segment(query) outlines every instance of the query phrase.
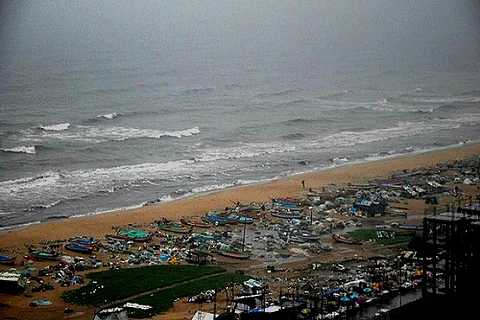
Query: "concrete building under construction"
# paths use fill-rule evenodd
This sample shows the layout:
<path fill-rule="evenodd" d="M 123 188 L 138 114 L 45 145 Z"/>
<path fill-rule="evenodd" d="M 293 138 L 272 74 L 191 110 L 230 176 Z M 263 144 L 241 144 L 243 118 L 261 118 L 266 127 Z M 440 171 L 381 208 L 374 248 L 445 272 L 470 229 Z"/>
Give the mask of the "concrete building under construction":
<path fill-rule="evenodd" d="M 478 288 L 480 281 L 480 203 L 472 204 L 459 208 L 454 212 L 445 212 L 437 215 L 425 217 L 423 224 L 423 277 L 423 283 L 429 283 L 428 287 L 423 285 L 422 294 L 425 301 L 435 301 L 436 310 L 442 312 L 438 306 L 442 304 L 452 306 L 452 302 L 459 312 L 471 310 L 472 302 L 479 298 L 469 293 Z"/>

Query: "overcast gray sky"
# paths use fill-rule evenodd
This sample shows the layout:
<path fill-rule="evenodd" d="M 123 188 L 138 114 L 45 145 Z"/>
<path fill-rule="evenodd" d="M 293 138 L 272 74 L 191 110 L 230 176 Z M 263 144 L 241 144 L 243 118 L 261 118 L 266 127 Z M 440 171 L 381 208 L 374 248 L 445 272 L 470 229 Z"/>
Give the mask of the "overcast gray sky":
<path fill-rule="evenodd" d="M 112 50 L 120 52 L 133 52 L 141 50 L 154 50 L 173 55 L 182 54 L 187 55 L 202 47 L 214 56 L 241 54 L 264 56 L 293 56 L 302 55 L 321 59 L 336 56 L 367 55 L 413 59 L 478 60 L 480 49 L 480 6 L 478 0 L 366 0 L 252 1 L 248 0 L 238 1 L 203 0 L 149 1 L 94 0 L 74 1 L 62 0 L 0 1 L 1 50 L 20 50 L 40 53 L 53 50 L 65 54 L 87 53 L 97 50 Z"/>

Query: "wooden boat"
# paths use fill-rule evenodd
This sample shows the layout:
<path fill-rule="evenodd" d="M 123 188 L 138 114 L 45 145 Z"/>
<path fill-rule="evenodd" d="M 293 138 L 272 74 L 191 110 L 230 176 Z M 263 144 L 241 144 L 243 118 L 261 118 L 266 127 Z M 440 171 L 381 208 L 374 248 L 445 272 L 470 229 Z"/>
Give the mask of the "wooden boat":
<path fill-rule="evenodd" d="M 423 225 L 405 224 L 398 224 L 391 223 L 392 227 L 401 229 L 410 230 L 423 230 Z"/>
<path fill-rule="evenodd" d="M 0 264 L 5 265 L 14 265 L 16 260 L 16 257 L 2 256 L 4 255 L 0 256 Z"/>
<path fill-rule="evenodd" d="M 197 233 L 193 233 L 192 236 L 197 239 L 205 241 L 214 241 L 218 240 L 218 236 L 215 234 Z"/>
<path fill-rule="evenodd" d="M 238 220 L 235 215 L 232 216 L 230 212 L 226 211 L 211 211 L 207 213 L 202 217 L 202 221 L 207 221 L 212 223 L 216 225 L 235 224 L 238 224 Z"/>
<path fill-rule="evenodd" d="M 152 238 L 152 234 L 150 233 L 137 230 L 133 229 L 126 229 L 124 230 L 119 230 L 116 235 L 116 237 L 122 238 L 127 241 L 144 242 L 149 240 Z"/>
<path fill-rule="evenodd" d="M 239 211 L 238 215 L 244 217 L 246 217 L 254 219 L 258 219 L 262 218 L 266 215 L 266 211 L 258 211 L 260 212 L 254 211 Z"/>
<path fill-rule="evenodd" d="M 65 249 L 75 252 L 82 253 L 90 253 L 93 251 L 93 247 L 85 245 L 82 245 L 74 243 L 68 243 L 64 245 Z"/>
<path fill-rule="evenodd" d="M 285 219 L 301 219 L 304 217 L 302 213 L 298 211 L 294 211 L 276 210 L 271 210 L 270 212 L 273 217 L 275 217 Z"/>
<path fill-rule="evenodd" d="M 254 220 L 251 218 L 246 216 L 236 215 L 230 215 L 229 218 L 237 220 L 237 223 L 242 224 L 252 224 Z"/>
<path fill-rule="evenodd" d="M 298 243 L 303 243 L 307 242 L 307 240 L 300 236 L 297 235 L 293 235 L 289 237 L 289 241 L 291 242 Z"/>
<path fill-rule="evenodd" d="M 332 237 L 336 242 L 350 244 L 363 244 L 364 241 L 362 239 L 358 238 L 354 238 L 347 235 L 342 235 L 337 233 L 333 233 L 335 234 L 332 234 Z"/>
<path fill-rule="evenodd" d="M 96 249 L 97 245 L 98 245 L 99 241 L 98 239 L 93 240 L 93 239 L 82 238 L 76 237 L 77 238 L 73 238 L 69 239 L 69 242 L 72 243 L 84 246 L 88 246 L 92 248 L 92 249 Z"/>
<path fill-rule="evenodd" d="M 249 259 L 250 257 L 250 253 L 245 251 L 237 250 L 229 249 L 231 250 L 225 249 L 221 250 L 218 250 L 217 253 L 223 256 L 236 259 Z"/>
<path fill-rule="evenodd" d="M 203 228 L 210 228 L 213 224 L 209 221 L 205 221 L 200 219 L 188 218 L 183 218 L 179 221 L 183 224 L 187 226 Z"/>
<path fill-rule="evenodd" d="M 295 231 L 290 234 L 290 241 L 299 242 L 314 242 L 320 240 L 321 236 L 319 234 L 313 233 L 309 231 Z"/>
<path fill-rule="evenodd" d="M 179 233 L 189 233 L 193 230 L 193 226 L 190 226 L 177 223 L 167 222 L 163 223 L 159 222 L 161 223 L 157 223 L 157 227 L 162 230 L 170 232 Z"/>
<path fill-rule="evenodd" d="M 55 261 L 60 259 L 60 253 L 58 252 L 49 252 L 37 250 L 33 250 L 33 249 L 29 251 L 29 257 L 30 255 L 33 259 L 40 260 L 48 260 Z"/>
<path fill-rule="evenodd" d="M 105 237 L 107 240 L 120 241 L 127 241 L 131 240 L 130 238 L 116 234 L 106 234 Z"/>

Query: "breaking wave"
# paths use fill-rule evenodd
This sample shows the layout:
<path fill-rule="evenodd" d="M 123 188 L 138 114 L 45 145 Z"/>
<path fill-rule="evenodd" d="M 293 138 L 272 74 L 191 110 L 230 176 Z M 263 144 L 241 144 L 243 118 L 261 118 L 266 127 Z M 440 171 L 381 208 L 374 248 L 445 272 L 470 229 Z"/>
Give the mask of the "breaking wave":
<path fill-rule="evenodd" d="M 60 123 L 62 124 L 57 124 L 45 126 L 40 126 L 40 129 L 47 131 L 63 131 L 67 130 L 70 126 L 70 123 Z"/>
<path fill-rule="evenodd" d="M 115 112 L 112 113 L 100 115 L 97 116 L 97 118 L 102 118 L 111 120 L 112 119 L 116 118 L 119 115 Z"/>
<path fill-rule="evenodd" d="M 4 148 L 0 149 L 1 150 L 4 152 L 11 153 L 22 153 L 31 154 L 35 154 L 36 152 L 35 146 L 18 146 L 20 147 L 8 148 Z"/>

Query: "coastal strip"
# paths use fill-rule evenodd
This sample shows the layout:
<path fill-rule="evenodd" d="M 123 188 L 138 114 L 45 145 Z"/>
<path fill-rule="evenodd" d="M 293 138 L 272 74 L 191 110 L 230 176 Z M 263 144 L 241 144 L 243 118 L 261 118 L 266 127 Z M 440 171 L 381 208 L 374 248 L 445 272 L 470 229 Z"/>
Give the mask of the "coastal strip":
<path fill-rule="evenodd" d="M 316 189 L 330 184 L 340 185 L 363 183 L 369 179 L 386 178 L 399 171 L 432 166 L 445 162 L 480 155 L 480 143 L 468 143 L 460 145 L 419 154 L 415 154 L 358 164 L 341 166 L 325 170 L 288 177 L 264 183 L 235 187 L 211 193 L 146 207 L 125 211 L 43 223 L 29 226 L 22 229 L 8 231 L 0 234 L 0 249 L 12 249 L 57 239 L 61 239 L 84 235 L 95 237 L 101 237 L 110 232 L 114 226 L 135 225 L 147 225 L 160 218 L 179 219 L 184 216 L 203 216 L 206 212 L 222 209 L 235 203 L 269 202 L 273 198 L 289 196 L 301 196 L 310 188 Z"/>

